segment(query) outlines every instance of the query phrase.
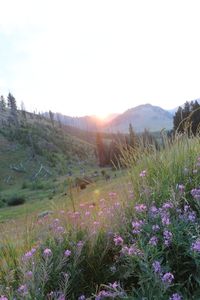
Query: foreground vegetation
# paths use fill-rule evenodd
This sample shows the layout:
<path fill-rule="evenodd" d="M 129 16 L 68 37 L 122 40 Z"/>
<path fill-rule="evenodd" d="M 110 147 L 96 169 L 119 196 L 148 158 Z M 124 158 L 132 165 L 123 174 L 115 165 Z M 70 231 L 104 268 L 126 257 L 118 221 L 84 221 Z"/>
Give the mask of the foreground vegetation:
<path fill-rule="evenodd" d="M 5 235 L 1 244 L 0 263 L 0 299 L 71 299 L 165 299 L 179 300 L 184 299 L 200 299 L 200 234 L 199 230 L 200 218 L 200 188 L 199 184 L 200 176 L 200 146 L 199 137 L 189 138 L 185 135 L 177 136 L 173 144 L 166 140 L 164 149 L 158 151 L 151 146 L 150 148 L 124 151 L 123 159 L 129 168 L 129 179 L 124 182 L 120 178 L 121 186 L 117 180 L 102 197 L 80 201 L 79 205 L 75 205 L 75 210 L 67 208 L 60 209 L 54 209 L 53 213 L 34 220 L 27 226 L 24 221 L 18 230 L 26 228 L 24 236 L 15 241 Z M 71 202 L 75 201 L 72 194 Z"/>

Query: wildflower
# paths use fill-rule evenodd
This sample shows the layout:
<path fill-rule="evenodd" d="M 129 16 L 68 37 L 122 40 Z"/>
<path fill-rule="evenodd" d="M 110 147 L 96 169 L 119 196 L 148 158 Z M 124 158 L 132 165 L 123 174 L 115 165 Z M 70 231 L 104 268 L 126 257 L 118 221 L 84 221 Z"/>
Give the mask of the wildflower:
<path fill-rule="evenodd" d="M 27 295 L 28 293 L 28 289 L 26 284 L 22 285 L 18 288 L 18 293 L 19 293 L 23 296 Z"/>
<path fill-rule="evenodd" d="M 185 186 L 183 184 L 179 184 L 178 187 L 179 192 L 182 193 L 185 191 Z"/>
<path fill-rule="evenodd" d="M 35 247 L 34 249 L 33 247 L 30 251 L 26 252 L 22 258 L 23 261 L 26 261 L 33 257 L 33 256 L 36 251 Z"/>
<path fill-rule="evenodd" d="M 115 289 L 120 285 L 116 282 L 112 283 L 114 284 L 109 283 L 109 286 L 114 289 Z"/>
<path fill-rule="evenodd" d="M 52 253 L 51 249 L 47 248 L 43 251 L 44 256 L 46 257 L 50 257 L 52 254 Z"/>
<path fill-rule="evenodd" d="M 85 213 L 85 216 L 89 216 L 90 214 L 89 210 L 88 212 L 87 210 Z"/>
<path fill-rule="evenodd" d="M 150 211 L 150 216 L 153 218 L 157 217 L 159 213 L 159 212 L 158 208 L 154 205 L 153 204 L 150 208 L 149 213 Z"/>
<path fill-rule="evenodd" d="M 171 242 L 172 238 L 172 236 L 173 236 L 171 232 L 167 230 L 164 230 L 163 234 L 164 238 L 164 244 L 167 246 L 169 246 Z"/>
<path fill-rule="evenodd" d="M 158 238 L 155 236 L 154 236 L 149 240 L 149 244 L 153 246 L 156 246 L 158 242 Z"/>
<path fill-rule="evenodd" d="M 8 300 L 8 298 L 6 296 L 2 295 L 0 296 L 0 300 Z"/>
<path fill-rule="evenodd" d="M 147 206 L 144 204 L 139 204 L 135 206 L 135 210 L 138 212 L 145 212 L 147 210 Z"/>
<path fill-rule="evenodd" d="M 163 226 L 168 226 L 170 223 L 169 213 L 168 212 L 164 212 L 161 214 L 161 218 Z"/>
<path fill-rule="evenodd" d="M 79 241 L 77 244 L 78 249 L 79 248 L 82 248 L 84 243 L 82 242 L 84 241 Z"/>
<path fill-rule="evenodd" d="M 62 293 L 60 293 L 58 299 L 59 300 L 66 300 L 65 295 Z"/>
<path fill-rule="evenodd" d="M 168 272 L 164 274 L 162 278 L 162 280 L 164 284 L 171 284 L 174 279 L 174 277 L 172 273 Z"/>
<path fill-rule="evenodd" d="M 192 246 L 191 249 L 196 252 L 200 252 L 200 239 L 196 240 L 193 244 L 192 242 Z"/>
<path fill-rule="evenodd" d="M 133 231 L 131 231 L 135 234 L 137 234 L 141 232 L 141 228 L 144 223 L 142 220 L 136 221 L 138 220 L 132 222 Z"/>
<path fill-rule="evenodd" d="M 33 272 L 31 271 L 27 271 L 29 272 L 25 272 L 27 273 L 25 274 L 27 278 L 30 278 L 28 279 L 32 278 L 33 274 Z"/>
<path fill-rule="evenodd" d="M 68 257 L 71 255 L 71 251 L 70 250 L 66 250 L 64 253 L 65 256 Z"/>
<path fill-rule="evenodd" d="M 123 242 L 123 238 L 119 236 L 115 236 L 114 239 L 113 239 L 116 246 L 121 245 L 122 245 L 124 241 Z"/>
<path fill-rule="evenodd" d="M 199 200 L 200 200 L 200 188 L 196 188 L 191 190 L 191 195 L 192 195 L 194 199 Z"/>
<path fill-rule="evenodd" d="M 128 255 L 131 255 L 129 256 L 134 255 L 139 256 L 143 253 L 137 248 L 137 246 L 133 244 L 134 245 L 131 245 L 128 249 Z"/>
<path fill-rule="evenodd" d="M 189 221 L 194 222 L 196 219 L 196 213 L 193 211 L 192 211 L 188 213 L 187 217 Z"/>
<path fill-rule="evenodd" d="M 167 202 L 163 204 L 162 208 L 165 209 L 169 209 L 174 207 L 174 206 L 171 202 Z"/>
<path fill-rule="evenodd" d="M 85 300 L 87 298 L 83 295 L 82 295 L 77 299 L 80 300 Z"/>
<path fill-rule="evenodd" d="M 65 230 L 64 227 L 60 226 L 56 227 L 54 228 L 56 229 L 54 229 L 56 233 L 60 234 L 64 233 Z"/>
<path fill-rule="evenodd" d="M 160 230 L 160 226 L 156 224 L 157 225 L 153 225 L 152 228 L 153 231 L 156 232 Z"/>
<path fill-rule="evenodd" d="M 141 177 L 145 177 L 147 174 L 147 172 L 148 171 L 145 170 L 141 171 L 141 172 L 139 176 Z"/>
<path fill-rule="evenodd" d="M 152 265 L 153 269 L 155 273 L 161 274 L 161 266 L 159 261 L 154 261 Z"/>
<path fill-rule="evenodd" d="M 182 297 L 179 295 L 181 294 L 175 293 L 168 299 L 171 300 L 182 300 Z"/>

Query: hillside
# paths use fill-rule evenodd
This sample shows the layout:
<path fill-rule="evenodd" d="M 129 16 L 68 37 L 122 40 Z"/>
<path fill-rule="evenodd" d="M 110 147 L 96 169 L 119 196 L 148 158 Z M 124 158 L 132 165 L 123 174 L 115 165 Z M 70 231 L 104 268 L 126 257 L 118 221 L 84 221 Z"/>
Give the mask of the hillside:
<path fill-rule="evenodd" d="M 104 130 L 111 132 L 118 132 L 116 131 L 124 132 L 128 132 L 129 124 L 131 123 L 133 127 L 136 132 L 142 132 L 145 128 L 151 131 L 159 131 L 164 128 L 168 130 L 173 128 L 173 118 L 171 114 L 165 110 L 157 106 L 154 106 L 150 104 L 141 105 L 130 109 L 126 111 L 104 126 Z"/>
<path fill-rule="evenodd" d="M 40 178 L 47 178 L 58 175 L 65 175 L 73 172 L 75 168 L 81 170 L 85 166 L 96 163 L 94 153 L 95 146 L 88 142 L 67 132 L 66 128 L 58 126 L 57 122 L 52 123 L 47 119 L 40 115 L 32 114 L 25 112 L 25 118 L 21 111 L 17 111 L 17 121 L 10 120 L 10 112 L 7 110 L 0 115 L 0 159 L 0 187 L 9 187 L 9 185 L 21 182 L 26 179 L 31 181 Z"/>

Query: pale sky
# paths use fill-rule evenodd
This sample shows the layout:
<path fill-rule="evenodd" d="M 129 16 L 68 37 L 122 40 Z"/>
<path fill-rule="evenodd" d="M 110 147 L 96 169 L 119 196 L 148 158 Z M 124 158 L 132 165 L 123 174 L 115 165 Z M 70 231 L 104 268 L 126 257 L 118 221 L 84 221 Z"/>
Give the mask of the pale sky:
<path fill-rule="evenodd" d="M 13 93 L 19 105 L 22 100 L 28 110 L 44 111 L 50 110 L 73 116 L 94 114 L 104 115 L 114 112 L 122 112 L 137 105 L 148 103 L 170 109 L 182 104 L 187 100 L 195 99 L 200 97 L 200 24 L 199 19 L 200 1 L 188 0 L 130 0 L 53 0 L 0 0 L 0 93 L 6 96 L 9 91 Z"/>

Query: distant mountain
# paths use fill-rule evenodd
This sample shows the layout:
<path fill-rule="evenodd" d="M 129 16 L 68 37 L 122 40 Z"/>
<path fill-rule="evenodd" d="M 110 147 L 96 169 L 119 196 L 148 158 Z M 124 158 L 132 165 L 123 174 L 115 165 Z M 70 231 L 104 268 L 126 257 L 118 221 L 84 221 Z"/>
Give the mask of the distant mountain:
<path fill-rule="evenodd" d="M 133 127 L 136 132 L 142 132 L 145 128 L 151 131 L 159 131 L 164 128 L 170 130 L 173 126 L 173 116 L 167 111 L 157 106 L 154 106 L 150 104 L 146 104 L 144 105 L 140 105 L 134 108 L 129 109 L 122 114 L 118 116 L 110 122 L 104 126 L 104 130 L 112 132 L 116 132 L 118 131 L 123 133 L 128 132 L 129 124 L 131 123 Z"/>
<path fill-rule="evenodd" d="M 103 121 L 99 119 L 95 116 L 74 117 L 64 115 L 59 113 L 55 113 L 55 120 L 56 118 L 58 122 L 59 120 L 62 124 L 78 128 L 83 130 L 90 131 L 98 131 L 99 127 L 100 129 L 103 124 Z"/>
<path fill-rule="evenodd" d="M 91 132 L 98 131 L 113 133 L 119 132 L 123 133 L 127 133 L 129 129 L 130 122 L 136 132 L 142 132 L 145 128 L 151 131 L 159 131 L 164 128 L 168 130 L 172 129 L 173 125 L 173 114 L 165 110 L 160 107 L 149 104 L 145 104 L 129 109 L 121 114 L 112 114 L 103 120 L 99 119 L 95 116 L 74 117 L 63 115 L 59 113 L 54 114 L 56 120 L 61 123 L 68 126 L 79 128 L 79 129 Z M 49 117 L 48 113 L 44 114 Z"/>
<path fill-rule="evenodd" d="M 116 113 L 112 113 L 114 114 L 109 114 L 104 120 L 104 122 L 110 122 L 111 121 L 118 116 L 120 115 Z"/>

